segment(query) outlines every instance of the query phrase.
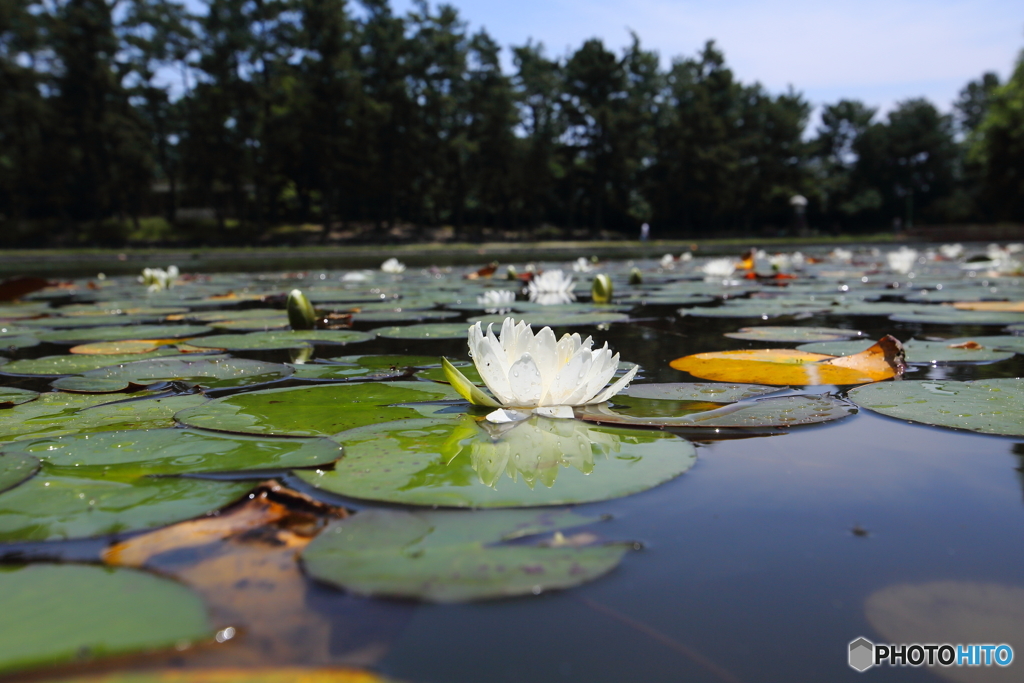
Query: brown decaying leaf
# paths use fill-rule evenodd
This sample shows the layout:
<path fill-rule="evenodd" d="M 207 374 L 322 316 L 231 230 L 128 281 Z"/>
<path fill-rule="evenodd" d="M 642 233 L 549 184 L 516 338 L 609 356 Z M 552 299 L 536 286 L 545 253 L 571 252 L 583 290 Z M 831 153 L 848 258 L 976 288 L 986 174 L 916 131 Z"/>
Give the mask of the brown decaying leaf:
<path fill-rule="evenodd" d="M 348 515 L 346 511 L 317 501 L 271 480 L 256 488 L 249 499 L 216 515 L 187 521 L 137 536 L 112 546 L 103 553 L 103 561 L 110 565 L 143 568 L 172 576 L 193 588 L 206 601 L 216 624 L 234 626 L 241 636 L 233 642 L 227 660 L 218 648 L 199 649 L 189 660 L 195 664 L 252 666 L 278 664 L 313 665 L 336 661 L 329 648 L 330 625 L 326 618 L 308 610 L 305 598 L 308 585 L 298 563 L 298 554 L 330 519 Z"/>
<path fill-rule="evenodd" d="M 86 355 L 135 354 L 144 354 L 156 350 L 161 346 L 180 343 L 188 340 L 180 339 L 168 339 L 136 340 L 132 339 L 109 342 L 96 342 L 78 345 L 71 348 L 69 353 Z"/>
<path fill-rule="evenodd" d="M 1024 301 L 984 301 L 980 302 L 957 302 L 953 303 L 954 308 L 961 310 L 997 312 L 1024 312 Z"/>
<path fill-rule="evenodd" d="M 26 295 L 43 289 L 54 284 L 43 278 L 28 276 L 19 276 L 0 281 L 0 301 L 11 301 L 16 300 Z"/>
<path fill-rule="evenodd" d="M 971 340 L 957 344 L 952 344 L 948 345 L 948 348 L 955 349 L 980 350 L 986 348 L 976 341 Z"/>
<path fill-rule="evenodd" d="M 498 262 L 492 262 L 486 266 L 482 267 L 476 271 L 464 275 L 464 279 L 474 280 L 484 278 L 491 278 L 494 274 L 499 266 Z"/>

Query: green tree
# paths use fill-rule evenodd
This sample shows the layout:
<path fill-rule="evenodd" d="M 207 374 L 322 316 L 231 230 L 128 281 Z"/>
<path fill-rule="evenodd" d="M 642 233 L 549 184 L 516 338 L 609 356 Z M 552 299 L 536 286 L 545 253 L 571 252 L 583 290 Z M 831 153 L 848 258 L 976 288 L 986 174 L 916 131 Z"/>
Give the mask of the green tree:
<path fill-rule="evenodd" d="M 1005 220 L 1024 220 L 1024 51 L 1018 58 L 1015 69 L 1007 83 L 993 90 L 985 116 L 978 128 L 974 145 L 971 150 L 971 157 L 982 168 L 983 196 L 990 202 L 997 218 Z"/>

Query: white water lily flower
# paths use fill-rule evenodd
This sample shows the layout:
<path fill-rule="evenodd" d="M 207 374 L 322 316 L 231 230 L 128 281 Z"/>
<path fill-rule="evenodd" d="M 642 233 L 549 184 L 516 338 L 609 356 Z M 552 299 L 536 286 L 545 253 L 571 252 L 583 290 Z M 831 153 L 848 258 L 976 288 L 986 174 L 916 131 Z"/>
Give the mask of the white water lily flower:
<path fill-rule="evenodd" d="M 671 253 L 667 253 L 660 259 L 659 264 L 662 269 L 671 269 L 675 267 L 675 258 Z"/>
<path fill-rule="evenodd" d="M 341 279 L 342 282 L 363 282 L 367 280 L 368 276 L 365 272 L 357 271 L 352 271 L 344 274 Z"/>
<path fill-rule="evenodd" d="M 905 246 L 901 246 L 899 250 L 886 253 L 886 258 L 889 268 L 895 272 L 901 274 L 906 274 L 911 272 L 918 258 L 918 252 Z"/>
<path fill-rule="evenodd" d="M 510 290 L 488 290 L 484 294 L 477 296 L 477 303 L 485 307 L 486 312 L 491 313 L 503 312 L 509 310 L 514 303 L 516 296 L 514 292 Z"/>
<path fill-rule="evenodd" d="M 402 273 L 406 270 L 406 266 L 397 259 L 392 257 L 386 260 L 381 266 L 381 270 L 386 273 L 393 274 L 398 274 Z"/>
<path fill-rule="evenodd" d="M 949 260 L 956 260 L 964 253 L 964 247 L 959 242 L 954 244 L 944 244 L 939 247 L 939 251 L 943 257 Z"/>
<path fill-rule="evenodd" d="M 147 286 L 147 290 L 152 293 L 162 291 L 172 287 L 179 273 L 177 267 L 172 265 L 166 270 L 159 268 L 144 268 L 141 275 L 138 279 L 139 282 Z"/>
<path fill-rule="evenodd" d="M 573 264 L 573 272 L 585 273 L 590 272 L 593 268 L 593 267 L 590 261 L 584 257 L 579 257 Z"/>
<path fill-rule="evenodd" d="M 574 282 L 572 278 L 567 276 L 560 270 L 554 270 L 541 273 L 533 277 L 526 287 L 526 291 L 531 301 L 543 305 L 554 305 L 568 303 L 575 300 L 573 292 Z"/>
<path fill-rule="evenodd" d="M 728 278 L 736 271 L 736 262 L 731 258 L 721 258 L 719 259 L 713 259 L 704 264 L 701 269 L 707 279 Z"/>
<path fill-rule="evenodd" d="M 449 362 L 444 364 L 446 374 L 454 387 L 471 402 L 498 408 L 486 417 L 490 422 L 506 422 L 524 419 L 532 412 L 547 417 L 574 418 L 573 407 L 604 402 L 625 388 L 635 375 L 639 367 L 634 367 L 613 384 L 606 386 L 618 369 L 619 353 L 613 355 L 607 344 L 594 351 L 592 337 L 582 340 L 579 334 L 567 334 L 557 341 L 550 327 L 546 327 L 536 334 L 524 320 L 517 323 L 510 317 L 505 319 L 499 337 L 495 337 L 492 323 L 485 333 L 480 322 L 469 328 L 469 347 L 476 369 L 493 395 L 493 400 L 470 383 Z"/>

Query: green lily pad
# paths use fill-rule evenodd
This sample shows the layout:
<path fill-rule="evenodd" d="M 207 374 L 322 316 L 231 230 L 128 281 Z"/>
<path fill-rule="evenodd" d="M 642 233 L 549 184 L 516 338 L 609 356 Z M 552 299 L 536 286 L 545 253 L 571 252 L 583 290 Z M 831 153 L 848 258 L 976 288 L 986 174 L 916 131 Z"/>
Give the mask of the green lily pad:
<path fill-rule="evenodd" d="M 39 396 L 39 392 L 13 387 L 4 387 L 0 386 L 0 409 L 7 408 L 22 404 L 34 400 Z"/>
<path fill-rule="evenodd" d="M 216 399 L 196 409 L 183 410 L 175 416 L 178 421 L 189 426 L 230 432 L 286 436 L 329 436 L 355 427 L 406 418 L 420 417 L 421 413 L 410 407 L 394 405 L 426 401 L 453 400 L 462 398 L 448 385 L 423 382 L 365 382 L 358 383 L 295 387 L 255 391 Z"/>
<path fill-rule="evenodd" d="M 237 500 L 253 487 L 251 482 L 214 481 L 194 478 L 119 476 L 109 471 L 100 471 L 91 476 L 73 467 L 53 467 L 44 463 L 38 474 L 19 486 L 0 494 L 0 542 L 40 541 L 92 537 L 158 527 L 213 512 Z"/>
<path fill-rule="evenodd" d="M 114 315 L 98 312 L 94 315 L 55 316 L 21 321 L 22 325 L 31 328 L 41 328 L 45 331 L 51 331 L 56 330 L 69 331 L 80 328 L 128 326 L 139 325 L 159 321 L 159 316 L 129 315 Z"/>
<path fill-rule="evenodd" d="M 828 311 L 828 305 L 824 303 L 820 305 L 796 305 L 788 306 L 774 305 L 764 301 L 749 301 L 743 300 L 741 304 L 729 305 L 723 305 L 715 307 L 702 306 L 683 308 L 677 310 L 678 315 L 683 316 L 723 318 L 755 318 L 768 319 L 774 317 L 793 316 L 803 314 L 816 314 Z"/>
<path fill-rule="evenodd" d="M 76 354 L 49 356 L 33 359 L 16 360 L 3 366 L 3 374 L 39 376 L 56 376 L 80 374 L 100 368 L 130 362 L 182 355 L 180 351 L 172 348 L 162 348 L 155 351 L 139 354 L 98 355 L 86 354 Z"/>
<path fill-rule="evenodd" d="M 4 322 L 0 322 L 0 344 L 2 344 L 2 340 L 11 337 L 17 337 L 27 335 L 33 335 L 37 332 L 35 329 Z"/>
<path fill-rule="evenodd" d="M 815 394 L 756 399 L 718 406 L 713 403 L 694 405 L 682 401 L 677 413 L 675 408 L 660 410 L 653 406 L 654 400 L 612 397 L 616 405 L 621 399 L 624 409 L 620 410 L 607 403 L 578 407 L 575 414 L 581 419 L 602 424 L 689 429 L 777 429 L 836 420 L 857 412 L 853 406 L 827 395 Z"/>
<path fill-rule="evenodd" d="M 132 400 L 133 395 L 87 394 L 53 392 L 42 394 L 35 400 L 0 412 L 0 441 L 11 441 L 42 436 L 54 436 L 115 430 L 159 428 L 174 426 L 173 416 L 178 411 L 203 404 L 207 399 L 200 395 L 188 395 Z"/>
<path fill-rule="evenodd" d="M 864 336 L 860 331 L 837 328 L 762 326 L 760 327 L 745 327 L 736 332 L 724 333 L 726 337 L 745 340 L 777 342 L 814 342 L 844 340 L 854 337 Z"/>
<path fill-rule="evenodd" d="M 61 330 L 39 333 L 39 338 L 43 341 L 54 343 L 68 343 L 75 344 L 100 341 L 114 341 L 130 339 L 176 339 L 201 335 L 210 331 L 211 327 L 199 325 L 128 325 L 124 326 L 94 327 L 79 329 Z"/>
<path fill-rule="evenodd" d="M 0 609 L 5 617 L 0 627 L 0 672 L 131 652 L 164 649 L 213 638 L 205 607 L 199 596 L 177 582 L 132 569 L 76 565 L 34 565 L 0 568 Z"/>
<path fill-rule="evenodd" d="M 0 349 L 11 351 L 19 349 L 35 347 L 41 343 L 37 336 L 30 335 L 18 335 L 10 336 L 0 337 Z"/>
<path fill-rule="evenodd" d="M 908 380 L 865 385 L 851 390 L 848 397 L 858 405 L 888 416 L 938 426 L 962 429 L 981 433 L 1024 437 L 1024 379 L 1016 378 L 967 381 L 939 380 Z"/>
<path fill-rule="evenodd" d="M 533 327 L 538 329 L 546 326 L 555 327 L 598 325 L 625 322 L 629 320 L 629 314 L 614 312 L 599 312 L 568 314 L 544 311 L 538 311 L 520 315 L 511 316 L 518 320 L 523 319 Z M 499 327 L 508 315 L 499 314 L 474 317 L 469 319 L 469 325 L 480 321 L 484 327 L 492 323 Z"/>
<path fill-rule="evenodd" d="M 10 304 L 0 305 L 0 319 L 26 319 L 49 313 L 52 309 L 45 303 L 23 303 L 19 304 Z"/>
<path fill-rule="evenodd" d="M 241 332 L 255 332 L 262 331 L 283 330 L 289 327 L 289 321 L 286 315 L 280 314 L 272 316 L 249 317 L 230 320 L 224 320 L 210 323 L 211 327 L 218 331 Z"/>
<path fill-rule="evenodd" d="M 370 323 L 435 320 L 458 318 L 461 314 L 456 311 L 430 310 L 411 310 L 405 307 L 400 310 L 386 311 L 364 311 L 353 314 L 353 322 Z"/>
<path fill-rule="evenodd" d="M 109 472 L 120 479 L 129 476 L 236 472 L 286 469 L 329 465 L 341 456 L 341 447 L 337 442 L 324 438 L 279 439 L 225 434 L 189 429 L 155 429 L 111 432 L 96 434 L 38 438 L 6 444 L 0 450 L 0 464 L 8 456 L 33 456 L 53 467 L 54 473 L 59 468 L 71 468 L 80 475 L 100 477 Z"/>
<path fill-rule="evenodd" d="M 356 365 L 369 369 L 384 370 L 395 368 L 411 368 L 440 366 L 440 358 L 435 356 L 418 356 L 404 355 L 379 354 L 375 355 L 355 355 L 330 358 L 330 362 Z"/>
<path fill-rule="evenodd" d="M 974 341 L 986 348 L 993 349 L 1000 351 L 1012 351 L 1019 354 L 1024 354 L 1024 336 L 1002 335 L 984 336 L 966 337 L 946 340 L 944 343 L 949 345 L 958 344 Z"/>
<path fill-rule="evenodd" d="M 463 375 L 474 384 L 481 386 L 485 384 L 474 364 L 463 361 L 452 361 L 453 365 L 459 368 Z M 447 383 L 448 381 L 442 367 L 420 369 L 416 374 L 417 377 L 431 381 Z"/>
<path fill-rule="evenodd" d="M 136 385 L 126 380 L 76 376 L 59 377 L 51 383 L 51 387 L 56 390 L 68 392 L 101 394 L 122 392 L 131 389 L 136 390 L 144 388 L 140 385 Z"/>
<path fill-rule="evenodd" d="M 320 381 L 385 380 L 408 376 L 417 367 L 438 365 L 440 359 L 436 357 L 392 355 L 354 355 L 332 358 L 330 363 L 323 364 L 319 363 L 293 366 L 295 371 L 294 378 Z"/>
<path fill-rule="evenodd" d="M 426 323 L 406 326 L 398 326 L 378 328 L 371 331 L 378 336 L 395 339 L 461 339 L 468 338 L 469 323 Z"/>
<path fill-rule="evenodd" d="M 526 507 L 590 502 L 620 497 L 642 491 L 669 480 L 688 470 L 696 460 L 696 451 L 689 442 L 664 432 L 596 427 L 577 421 L 534 417 L 516 424 L 488 429 L 466 414 L 457 422 L 439 419 L 411 419 L 351 429 L 334 437 L 345 445 L 345 456 L 332 471 L 305 471 L 298 476 L 319 488 L 350 497 L 407 504 L 459 507 Z"/>
<path fill-rule="evenodd" d="M 533 594 L 546 590 L 568 588 L 593 580 L 615 568 L 628 548 L 622 543 L 578 548 L 549 541 L 548 545 L 496 545 L 503 541 L 563 530 L 599 521 L 564 511 L 482 511 L 477 513 L 371 510 L 332 523 L 303 551 L 304 566 L 313 577 L 361 595 L 405 597 L 437 602 L 455 602 Z"/>
<path fill-rule="evenodd" d="M 951 348 L 952 341 L 926 341 L 911 339 L 903 344 L 906 362 L 912 364 L 991 362 L 1006 360 L 1015 354 L 1011 351 L 1001 351 L 990 348 L 969 349 L 963 348 Z M 822 354 L 838 356 L 852 355 L 865 350 L 875 343 L 871 340 L 851 340 L 843 342 L 823 342 L 806 344 L 798 346 L 798 350 Z"/>
<path fill-rule="evenodd" d="M 349 330 L 307 330 L 301 331 L 284 330 L 280 331 L 254 332 L 246 334 L 235 334 L 215 335 L 193 340 L 189 343 L 195 346 L 205 348 L 219 348 L 231 351 L 268 350 L 299 348 L 310 343 L 321 344 L 345 344 L 362 342 L 373 338 L 372 334 Z"/>
<path fill-rule="evenodd" d="M 32 455 L 22 453 L 0 454 L 0 492 L 13 488 L 34 475 L 40 469 L 40 461 Z"/>
<path fill-rule="evenodd" d="M 615 396 L 617 401 L 623 397 L 670 401 L 699 401 L 719 403 L 729 403 L 780 391 L 780 387 L 750 384 L 710 383 L 666 383 L 632 384 Z"/>
<path fill-rule="evenodd" d="M 179 381 L 209 389 L 218 389 L 264 383 L 281 380 L 293 375 L 292 368 L 286 365 L 246 359 L 191 357 L 180 358 L 152 359 L 115 365 L 83 373 L 83 378 L 114 380 L 144 385 L 159 382 Z"/>
<path fill-rule="evenodd" d="M 919 310 L 919 312 L 901 313 L 889 316 L 891 320 L 901 322 L 958 325 L 1007 325 L 1024 322 L 1024 313 L 962 310 L 944 306 L 931 306 L 932 310 Z"/>

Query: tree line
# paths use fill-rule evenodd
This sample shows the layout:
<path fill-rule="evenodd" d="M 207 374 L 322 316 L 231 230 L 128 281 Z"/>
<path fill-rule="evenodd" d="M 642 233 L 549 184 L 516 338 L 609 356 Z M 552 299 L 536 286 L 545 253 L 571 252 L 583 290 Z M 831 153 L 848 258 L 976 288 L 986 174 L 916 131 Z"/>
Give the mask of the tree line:
<path fill-rule="evenodd" d="M 990 72 L 967 84 L 949 114 L 924 99 L 908 99 L 884 115 L 854 99 L 823 106 L 820 123 L 808 134 L 810 104 L 794 89 L 779 95 L 738 79 L 713 41 L 693 56 L 676 57 L 668 68 L 636 37 L 618 54 L 595 38 L 562 56 L 551 56 L 536 42 L 510 48 L 511 74 L 502 69 L 501 48 L 484 30 L 471 31 L 454 6 L 420 3 L 402 17 L 383 0 L 206 0 L 206 12 L 194 13 L 173 0 L 0 0 L 0 230 L 7 245 L 48 244 L 61 234 L 92 242 L 118 242 L 153 218 L 184 240 L 212 243 L 244 243 L 280 225 L 372 226 L 378 235 L 394 225 L 451 226 L 460 238 L 476 239 L 484 226 L 542 232 L 554 225 L 578 235 L 634 234 L 649 221 L 660 238 L 796 229 L 792 196 L 806 196 L 808 224 L 830 232 L 872 230 L 897 224 L 1024 221 L 1024 60 L 1005 84 Z"/>

